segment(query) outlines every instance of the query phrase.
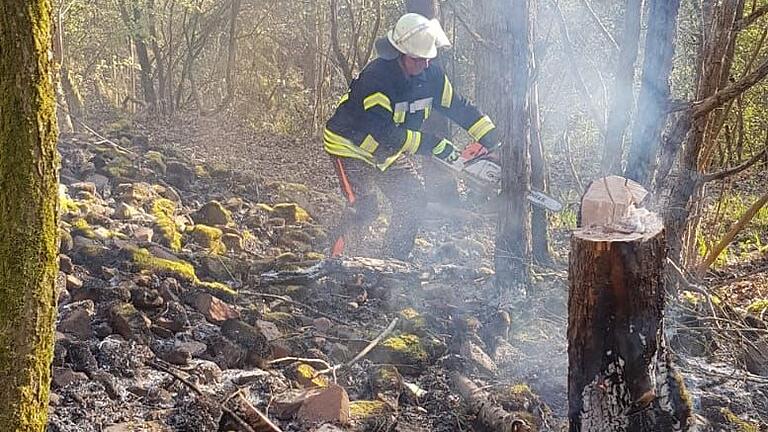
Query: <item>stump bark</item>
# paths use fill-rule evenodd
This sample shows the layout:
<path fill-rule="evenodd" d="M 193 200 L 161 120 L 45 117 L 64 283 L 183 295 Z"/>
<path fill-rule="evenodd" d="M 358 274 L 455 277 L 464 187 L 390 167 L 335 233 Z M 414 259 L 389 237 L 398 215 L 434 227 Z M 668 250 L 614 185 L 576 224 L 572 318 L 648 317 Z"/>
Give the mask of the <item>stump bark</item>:
<path fill-rule="evenodd" d="M 663 227 L 659 224 L 635 228 L 635 233 L 609 226 L 584 228 L 576 231 L 572 237 L 569 274 L 570 283 L 568 340 L 569 368 L 569 431 L 575 431 L 683 431 L 689 429 L 690 407 L 680 376 L 673 368 L 666 348 L 663 327 L 665 296 L 663 269 L 666 258 L 666 245 Z"/>

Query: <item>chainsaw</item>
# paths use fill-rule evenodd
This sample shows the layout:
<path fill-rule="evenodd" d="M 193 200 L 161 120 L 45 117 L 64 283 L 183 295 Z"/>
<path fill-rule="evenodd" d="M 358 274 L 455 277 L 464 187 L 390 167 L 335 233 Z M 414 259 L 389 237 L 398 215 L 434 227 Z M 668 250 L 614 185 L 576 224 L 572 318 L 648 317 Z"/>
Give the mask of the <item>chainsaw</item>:
<path fill-rule="evenodd" d="M 450 168 L 454 172 L 459 174 L 471 182 L 485 188 L 489 187 L 499 191 L 501 182 L 501 166 L 496 158 L 492 155 L 479 143 L 475 142 L 466 147 L 456 161 L 450 163 L 436 158 L 439 163 Z M 562 210 L 563 206 L 559 201 L 540 191 L 533 190 L 528 192 L 526 197 L 532 204 L 553 212 L 558 212 Z"/>

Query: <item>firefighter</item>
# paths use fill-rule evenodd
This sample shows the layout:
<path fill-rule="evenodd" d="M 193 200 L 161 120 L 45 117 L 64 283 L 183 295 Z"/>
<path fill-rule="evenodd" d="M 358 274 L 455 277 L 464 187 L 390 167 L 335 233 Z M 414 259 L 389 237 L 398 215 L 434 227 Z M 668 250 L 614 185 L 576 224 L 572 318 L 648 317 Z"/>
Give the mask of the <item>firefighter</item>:
<path fill-rule="evenodd" d="M 437 56 L 438 48 L 451 46 L 438 21 L 411 12 L 402 16 L 386 36 L 376 41 L 377 58 L 370 62 L 351 83 L 348 92 L 342 96 L 332 117 L 327 121 L 324 133 L 324 150 L 330 154 L 344 195 L 350 206 L 331 233 L 331 256 L 342 255 L 347 235 L 371 224 L 378 216 L 378 203 L 374 187 L 378 187 L 391 203 L 392 216 L 384 241 L 383 255 L 403 260 L 408 258 L 421 223 L 426 194 L 424 183 L 410 155 L 433 156 L 448 162 L 457 160 L 460 154 L 449 139 L 420 132 L 421 124 L 436 110 L 462 127 L 489 152 L 501 146 L 493 122 L 454 90 L 444 71 L 429 62 Z"/>

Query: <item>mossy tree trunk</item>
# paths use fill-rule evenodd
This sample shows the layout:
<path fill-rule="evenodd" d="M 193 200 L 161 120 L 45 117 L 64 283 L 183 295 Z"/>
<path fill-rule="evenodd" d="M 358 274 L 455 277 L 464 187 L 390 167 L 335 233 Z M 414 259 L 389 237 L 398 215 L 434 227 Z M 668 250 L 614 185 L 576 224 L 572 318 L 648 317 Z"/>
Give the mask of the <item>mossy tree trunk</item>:
<path fill-rule="evenodd" d="M 0 430 L 11 432 L 43 431 L 46 427 L 56 306 L 55 297 L 55 279 L 57 272 L 57 214 L 58 158 L 56 147 L 55 94 L 51 77 L 53 72 L 50 53 L 52 37 L 51 0 L 4 0 L 0 5 L 0 115 L 0 243 L 0 382 Z"/>

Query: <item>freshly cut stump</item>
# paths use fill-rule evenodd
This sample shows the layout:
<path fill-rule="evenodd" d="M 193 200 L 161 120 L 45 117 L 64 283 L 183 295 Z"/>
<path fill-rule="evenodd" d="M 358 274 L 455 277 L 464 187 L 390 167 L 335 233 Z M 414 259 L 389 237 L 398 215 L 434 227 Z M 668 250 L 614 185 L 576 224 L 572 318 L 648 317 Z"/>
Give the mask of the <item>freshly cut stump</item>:
<path fill-rule="evenodd" d="M 656 215 L 642 209 L 642 223 L 604 226 L 593 226 L 575 231 L 571 240 L 568 346 L 569 364 L 569 431 L 637 431 L 684 431 L 689 429 L 690 405 L 679 374 L 673 369 L 665 343 L 663 327 L 665 296 L 663 269 L 666 258 L 666 247 L 664 231 Z"/>

